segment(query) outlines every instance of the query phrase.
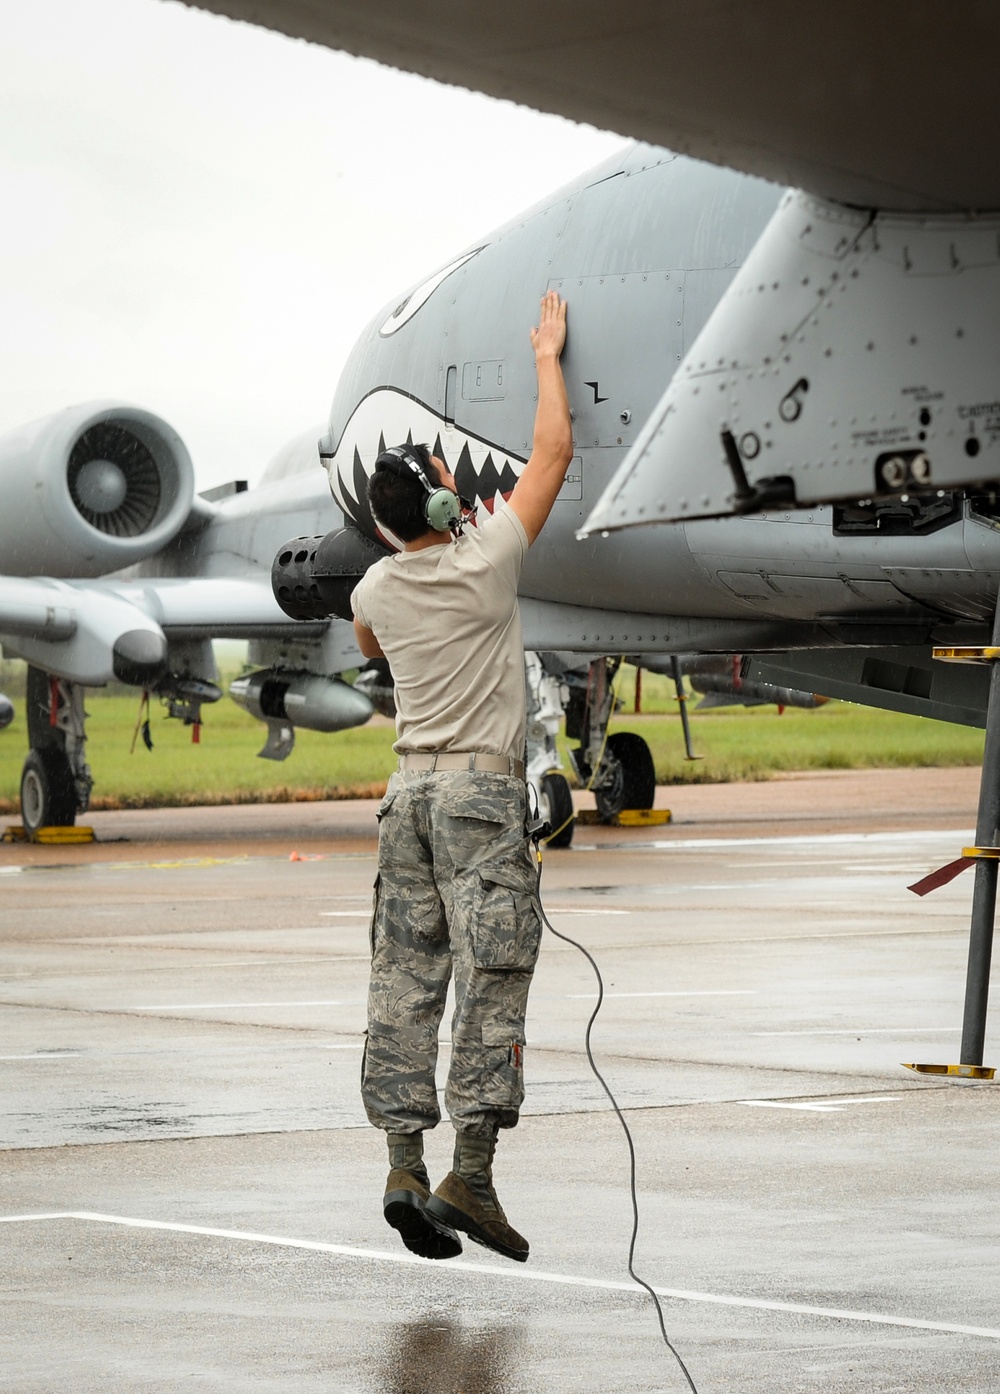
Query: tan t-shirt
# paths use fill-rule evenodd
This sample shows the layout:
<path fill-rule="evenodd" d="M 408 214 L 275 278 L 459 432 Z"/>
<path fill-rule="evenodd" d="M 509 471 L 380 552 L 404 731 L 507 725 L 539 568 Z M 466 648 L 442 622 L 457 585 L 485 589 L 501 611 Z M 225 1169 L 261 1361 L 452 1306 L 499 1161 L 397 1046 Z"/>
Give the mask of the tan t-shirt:
<path fill-rule="evenodd" d="M 452 543 L 386 557 L 371 567 L 351 595 L 354 616 L 374 633 L 388 660 L 395 684 L 397 738 L 394 748 L 398 753 L 468 751 L 524 757 L 525 711 L 523 643 L 516 587 L 529 540 L 519 519 L 506 505 Z"/>

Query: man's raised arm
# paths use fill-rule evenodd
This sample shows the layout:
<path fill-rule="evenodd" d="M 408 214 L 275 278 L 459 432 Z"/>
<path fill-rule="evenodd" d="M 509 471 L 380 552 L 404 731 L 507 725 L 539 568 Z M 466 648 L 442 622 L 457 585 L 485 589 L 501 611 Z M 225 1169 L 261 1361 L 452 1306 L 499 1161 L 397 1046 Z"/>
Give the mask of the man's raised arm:
<path fill-rule="evenodd" d="M 538 385 L 538 398 L 531 454 L 508 502 L 522 523 L 530 545 L 540 533 L 564 481 L 565 474 L 573 455 L 572 424 L 560 359 L 566 339 L 566 304 L 555 291 L 549 291 L 542 299 L 538 327 L 531 330 L 531 341 L 535 354 Z"/>

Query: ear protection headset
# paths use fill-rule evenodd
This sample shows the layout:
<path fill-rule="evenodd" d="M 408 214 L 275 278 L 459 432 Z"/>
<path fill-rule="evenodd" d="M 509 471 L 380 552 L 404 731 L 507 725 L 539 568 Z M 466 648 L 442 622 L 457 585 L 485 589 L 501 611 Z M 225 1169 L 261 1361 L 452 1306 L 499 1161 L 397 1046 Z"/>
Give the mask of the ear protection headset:
<path fill-rule="evenodd" d="M 421 484 L 425 492 L 422 511 L 429 528 L 439 532 L 450 531 L 454 534 L 460 533 L 463 519 L 460 500 L 450 489 L 433 484 L 417 454 L 407 446 L 398 446 L 385 450 L 375 462 L 376 468 L 385 468 L 403 478 L 414 476 Z"/>

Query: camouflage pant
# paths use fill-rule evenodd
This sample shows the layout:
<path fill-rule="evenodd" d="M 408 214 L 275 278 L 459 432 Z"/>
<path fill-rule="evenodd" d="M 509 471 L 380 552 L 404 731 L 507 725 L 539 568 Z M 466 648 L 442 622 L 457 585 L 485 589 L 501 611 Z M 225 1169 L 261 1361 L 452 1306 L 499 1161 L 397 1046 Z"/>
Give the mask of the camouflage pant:
<path fill-rule="evenodd" d="M 541 933 L 535 866 L 525 831 L 525 785 L 512 777 L 482 772 L 394 773 L 379 812 L 379 867 L 372 924 L 372 960 L 362 1094 L 370 1122 L 389 1132 L 409 1132 L 433 1127 L 440 1119 L 435 1077 L 439 1029 L 452 973 L 455 991 L 451 1060 L 444 1100 L 456 1128 L 476 1136 L 491 1136 L 498 1127 L 514 1127 L 523 1095 L 524 1015 Z"/>

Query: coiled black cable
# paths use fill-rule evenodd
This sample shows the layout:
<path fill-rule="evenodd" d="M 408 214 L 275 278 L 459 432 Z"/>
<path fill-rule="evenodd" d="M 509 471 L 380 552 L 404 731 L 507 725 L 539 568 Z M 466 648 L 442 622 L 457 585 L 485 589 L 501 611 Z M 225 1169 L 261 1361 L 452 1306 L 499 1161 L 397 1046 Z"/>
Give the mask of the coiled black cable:
<path fill-rule="evenodd" d="M 585 1035 L 585 1049 L 591 1070 L 603 1089 L 620 1123 L 628 1145 L 630 1164 L 630 1188 L 633 1217 L 633 1223 L 628 1255 L 628 1272 L 632 1279 L 649 1294 L 654 1304 L 663 1340 L 682 1372 L 692 1394 L 699 1393 L 684 1361 L 668 1336 L 661 1304 L 656 1291 L 634 1270 L 634 1257 L 639 1225 L 639 1216 L 636 1177 L 636 1158 L 633 1139 L 621 1109 L 612 1091 L 596 1065 L 591 1046 L 592 1029 L 604 1000 L 604 983 L 596 961 L 584 946 L 569 936 L 555 929 L 545 913 L 541 898 L 542 856 L 537 850 L 539 908 L 543 922 L 554 936 L 580 951 L 592 967 L 598 984 L 598 999 L 587 1025 Z"/>

